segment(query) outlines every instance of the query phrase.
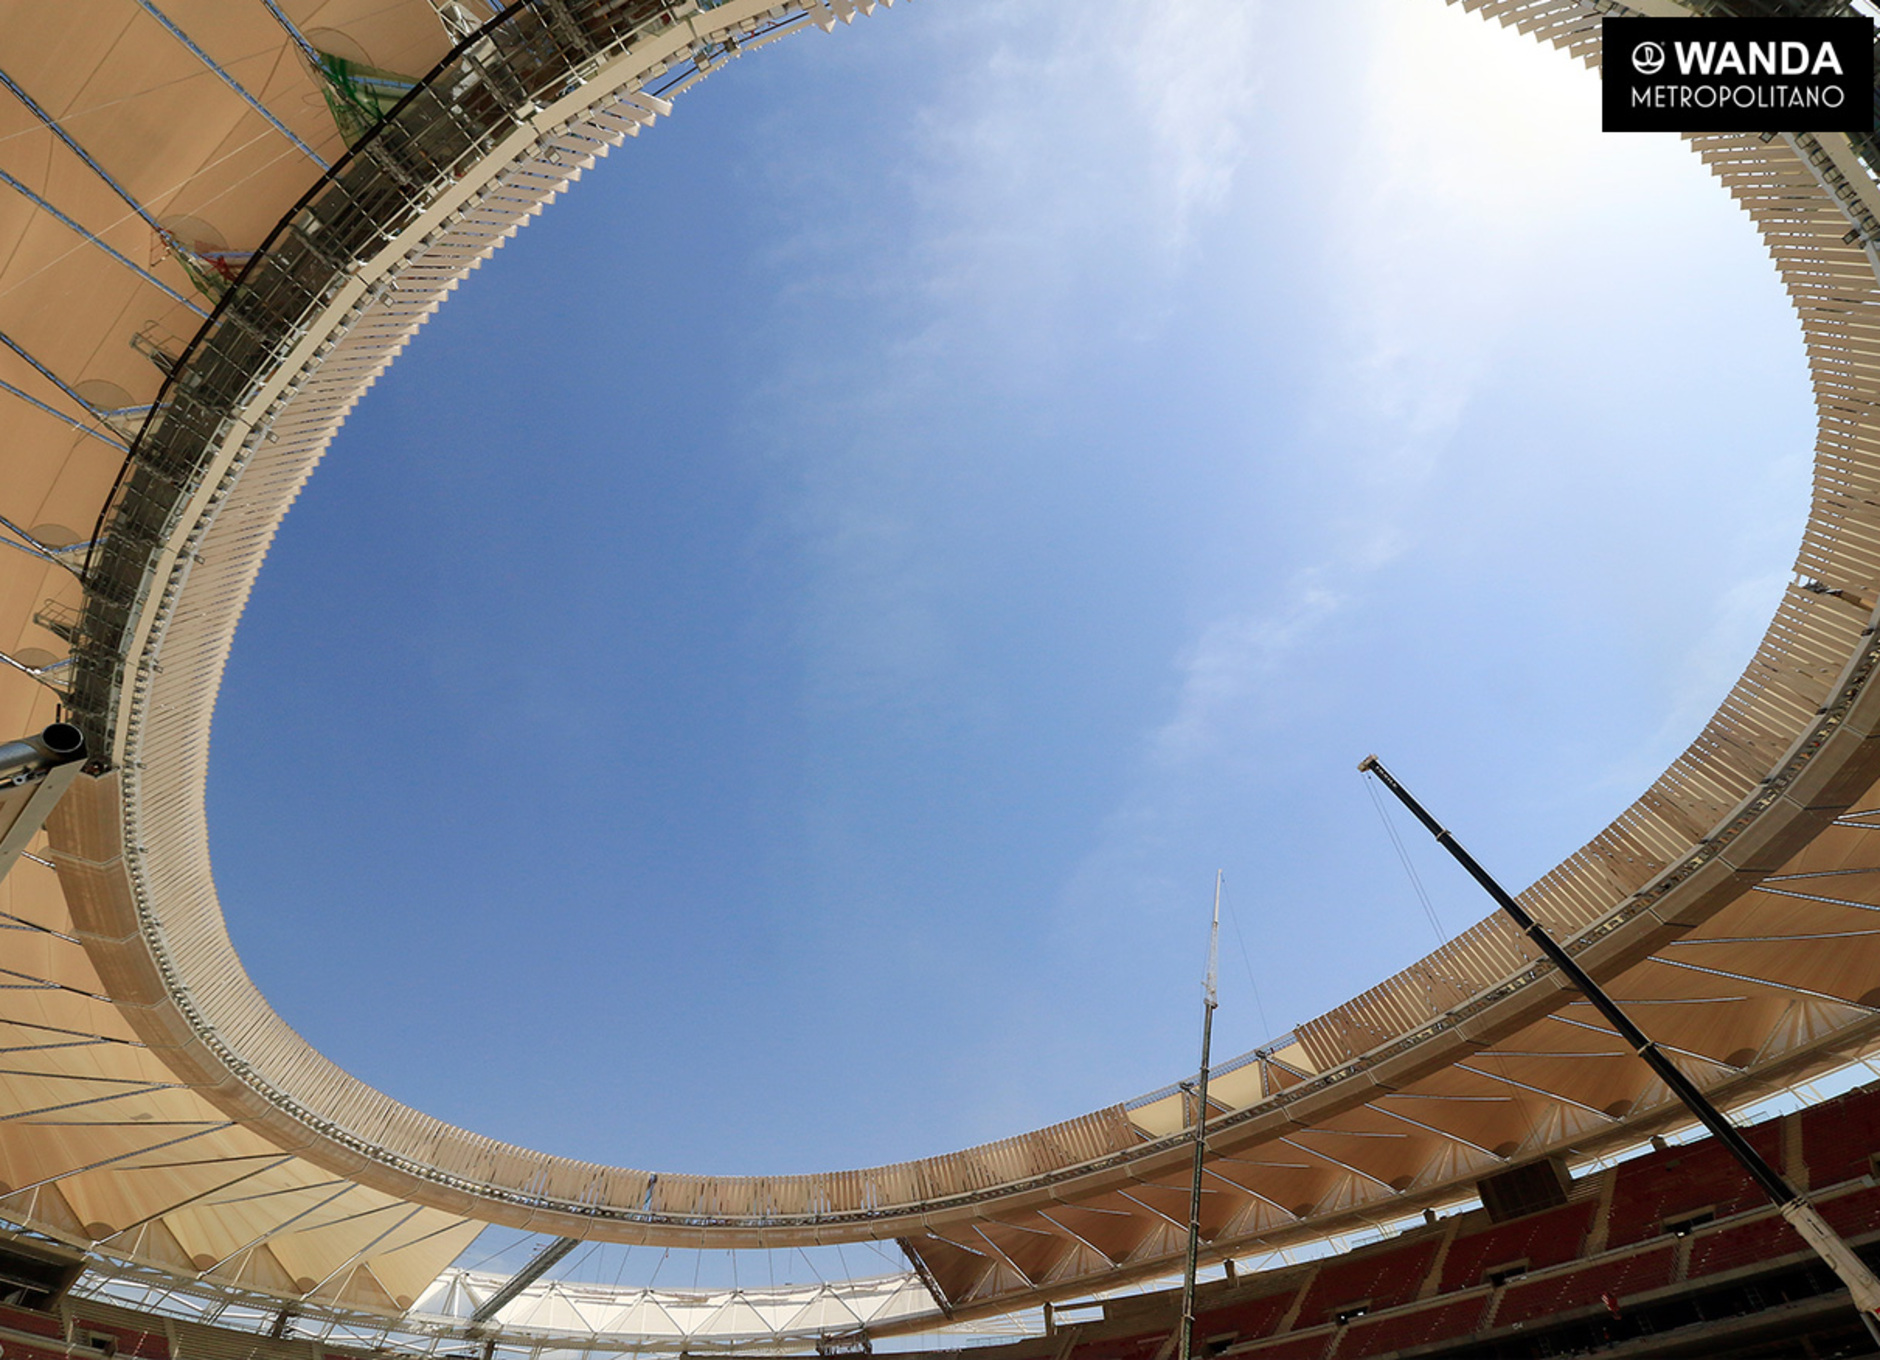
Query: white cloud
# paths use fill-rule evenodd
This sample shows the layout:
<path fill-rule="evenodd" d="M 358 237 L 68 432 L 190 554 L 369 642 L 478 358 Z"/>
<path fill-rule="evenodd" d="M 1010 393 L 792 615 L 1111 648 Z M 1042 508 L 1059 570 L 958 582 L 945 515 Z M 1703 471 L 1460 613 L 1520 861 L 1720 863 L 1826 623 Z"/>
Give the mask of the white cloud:
<path fill-rule="evenodd" d="M 1575 216 L 1586 160 L 1597 153 L 1597 77 L 1531 40 L 1446 6 L 1373 6 L 1368 38 L 1366 98 L 1353 151 L 1345 162 L 1330 239 L 1336 282 L 1332 313 L 1345 335 L 1350 362 L 1334 374 L 1345 416 L 1357 416 L 1363 475 L 1393 495 L 1428 475 L 1512 327 L 1532 302 L 1535 283 L 1564 264 L 1538 258 L 1564 245 L 1560 225 Z"/>
<path fill-rule="evenodd" d="M 1322 196 L 1297 210 L 1316 235 L 1298 246 L 1301 265 L 1326 298 L 1324 335 L 1299 337 L 1318 354 L 1314 427 L 1299 450 L 1315 486 L 1282 606 L 1215 612 L 1171 662 L 1178 684 L 1165 712 L 1145 729 L 1145 759 L 1066 894 L 1078 899 L 1146 864 L 1190 802 L 1195 771 L 1258 767 L 1265 749 L 1264 714 L 1282 712 L 1333 621 L 1363 608 L 1377 576 L 1419 547 L 1433 520 L 1426 499 L 1487 381 L 1508 381 L 1510 348 L 1525 341 L 1571 271 L 1597 267 L 1599 244 L 1584 233 L 1619 196 L 1656 207 L 1679 194 L 1709 191 L 1699 175 L 1666 176 L 1681 147 L 1600 138 L 1597 77 L 1554 51 L 1450 7 L 1377 3 L 1339 7 L 1329 43 L 1310 17 L 1288 16 L 1262 47 L 1251 24 L 1241 45 L 1249 69 L 1221 79 L 1227 107 L 1286 76 L 1281 113 L 1295 121 L 1304 100 L 1359 98 L 1357 109 L 1333 108 L 1301 138 L 1308 152 L 1276 193 Z M 1364 78 L 1337 90 L 1306 88 L 1307 75 L 1259 65 L 1296 52 L 1307 38 L 1364 64 Z M 1229 187 L 1246 149 L 1236 112 L 1218 137 L 1186 133 L 1200 164 L 1225 166 Z M 1178 177 L 1198 209 L 1214 203 L 1217 180 L 1200 169 Z M 1179 81 L 1177 51 L 1193 48 L 1190 35 L 1166 48 L 1157 79 Z M 1728 602 L 1715 631 L 1720 655 L 1743 626 Z M 1693 663 L 1692 693 L 1714 694 L 1715 663 Z M 1757 598 L 1761 583 L 1749 583 L 1740 598 Z"/>
<path fill-rule="evenodd" d="M 1257 701 L 1261 684 L 1281 669 L 1290 654 L 1306 643 L 1313 632 L 1345 603 L 1339 593 L 1318 584 L 1303 583 L 1288 592 L 1291 601 L 1273 614 L 1222 617 L 1208 624 L 1175 662 L 1181 678 L 1171 717 L 1154 731 L 1150 742 L 1151 762 L 1161 770 L 1184 766 L 1218 753 L 1225 728 L 1264 716 Z"/>
<path fill-rule="evenodd" d="M 925 143 L 910 170 L 921 205 L 923 283 L 937 297 L 1018 323 L 1019 338 L 1028 345 L 1051 333 L 1049 323 L 1093 286 L 1117 275 L 1179 267 L 1196 221 L 1226 203 L 1249 149 L 1259 87 L 1262 5 L 1252 0 L 1194 0 L 1153 14 L 1125 0 L 1095 0 L 1075 6 L 1009 5 L 995 8 L 996 40 L 988 51 L 983 25 L 958 33 L 952 59 L 959 65 L 944 104 L 928 111 Z"/>
<path fill-rule="evenodd" d="M 960 11 L 926 60 L 947 70 L 895 151 L 892 189 L 840 180 L 837 167 L 778 157 L 773 188 L 791 204 L 776 215 L 804 225 L 772 249 L 796 278 L 789 290 L 808 310 L 876 307 L 888 321 L 870 341 L 870 361 L 806 351 L 776 386 L 795 419 L 814 429 L 807 462 L 795 448 L 780 530 L 806 550 L 804 639 L 817 698 L 832 704 L 909 704 L 957 659 L 939 595 L 956 568 L 933 526 L 960 494 L 950 477 L 998 451 L 973 446 L 942 457 L 928 431 L 962 421 L 960 392 L 1048 409 L 1071 354 L 1082 362 L 1092 313 L 1131 337 L 1156 331 L 1166 309 L 1165 286 L 1199 220 L 1226 204 L 1247 153 L 1260 71 L 1260 2 L 1197 0 L 1152 16 L 1126 0 L 1097 0 L 1072 7 L 997 2 Z M 814 391 L 813 414 L 794 395 Z"/>
<path fill-rule="evenodd" d="M 1133 50 L 1132 102 L 1145 115 L 1154 134 L 1153 151 L 1165 245 L 1178 248 L 1187 244 L 1194 215 L 1222 206 L 1246 157 L 1250 122 L 1261 80 L 1261 6 L 1244 0 L 1192 0 L 1158 16 Z"/>

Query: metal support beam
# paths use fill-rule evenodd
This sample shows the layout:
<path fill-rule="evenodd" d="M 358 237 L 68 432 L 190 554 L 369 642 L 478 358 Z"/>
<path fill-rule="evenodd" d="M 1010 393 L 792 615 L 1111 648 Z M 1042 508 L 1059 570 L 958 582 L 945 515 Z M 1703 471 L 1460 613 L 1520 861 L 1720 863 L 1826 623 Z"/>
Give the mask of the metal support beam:
<path fill-rule="evenodd" d="M 240 1182 L 262 1174 L 291 1160 L 293 1154 L 284 1154 L 270 1160 L 263 1166 L 251 1169 L 234 1178 L 184 1199 L 126 1225 L 100 1241 L 107 1242 L 132 1234 L 147 1224 L 168 1214 L 204 1199 Z"/>
<path fill-rule="evenodd" d="M 1868 198 L 1873 188 L 1872 183 L 1860 167 L 1849 140 L 1842 134 L 1781 133 L 1781 139 L 1806 168 L 1822 190 L 1840 209 L 1853 228 L 1844 240 L 1862 251 L 1876 275 L 1880 277 L 1880 220 Z"/>
<path fill-rule="evenodd" d="M 161 1151 L 198 1138 L 233 1127 L 233 1121 L 225 1121 L 156 1143 L 135 1148 L 68 1169 L 15 1188 L 9 1194 L 21 1194 L 80 1175 L 157 1151 Z"/>
<path fill-rule="evenodd" d="M 1494 1161 L 1506 1163 L 1510 1159 L 1498 1155 L 1490 1149 L 1442 1128 L 1410 1118 L 1386 1107 L 1379 1102 L 1366 1107 L 1376 1112 L 1403 1122 L 1466 1147 Z"/>
<path fill-rule="evenodd" d="M 998 1260 L 1003 1262 L 1018 1278 L 1035 1288 L 1042 1283 L 1042 1278 L 1035 1278 L 1021 1266 L 985 1232 L 981 1224 L 972 1224 L 971 1231 L 979 1237 Z"/>
<path fill-rule="evenodd" d="M 413 1205 L 404 1215 L 314 1282 L 312 1287 L 304 1291 L 303 1297 L 313 1296 L 323 1287 L 361 1262 L 380 1244 L 425 1210 L 422 1205 Z M 348 1218 L 361 1218 L 380 1211 L 372 1210 Z M 334 1222 L 345 1222 L 350 1220 L 342 1219 Z"/>
<path fill-rule="evenodd" d="M 1790 994 L 1880 1014 L 1880 1007 L 1834 994 L 1738 972 L 1705 967 L 1701 965 L 1680 962 L 1653 955 L 1648 961 L 1662 966 L 1696 972 L 1737 982 L 1743 982 Z"/>
<path fill-rule="evenodd" d="M 190 38 L 188 34 L 164 14 L 152 0 L 137 0 L 141 7 L 153 17 L 209 70 L 324 171 L 330 168 L 329 163 L 287 126 Z"/>
<path fill-rule="evenodd" d="M 31 664 L 0 650 L 0 665 L 25 675 L 62 696 L 67 692 L 53 677 L 59 672 L 69 669 L 75 664 L 74 658 L 69 657 L 38 665 Z M 0 539 L 0 543 L 19 547 L 8 540 Z"/>
<path fill-rule="evenodd" d="M 6 171 L 0 169 L 0 182 L 11 188 L 41 210 L 156 288 L 205 319 L 209 313 L 195 302 L 120 252 Z"/>
<path fill-rule="evenodd" d="M 1303 1154 L 1333 1166 L 1350 1175 L 1369 1181 L 1387 1191 L 1394 1192 L 1394 1187 L 1387 1181 L 1354 1165 L 1320 1150 L 1298 1142 L 1291 1137 L 1281 1136 L 1277 1141 Z M 1307 1132 L 1314 1130 L 1301 1130 Z"/>
<path fill-rule="evenodd" d="M 0 879 L 4 879 L 82 769 L 86 749 L 82 732 L 68 724 L 56 723 L 37 736 L 0 745 Z"/>
<path fill-rule="evenodd" d="M 1760 883 L 1749 887 L 1751 892 L 1843 907 L 1870 912 L 1880 911 L 1880 907 L 1872 903 L 1792 890 L 1768 887 Z"/>
<path fill-rule="evenodd" d="M 266 1228 L 202 1269 L 199 1275 L 206 1277 L 252 1249 L 286 1233 L 302 1220 L 319 1211 L 360 1187 L 355 1182 L 347 1181 L 334 1193 L 283 1221 Z"/>
<path fill-rule="evenodd" d="M 470 1318 L 470 1326 L 474 1328 L 490 1322 L 507 1305 L 580 1244 L 581 1238 L 561 1237 L 550 1241 L 527 1263 L 476 1309 Z"/>
<path fill-rule="evenodd" d="M 275 0 L 263 0 L 264 5 L 301 52 L 317 68 L 320 64 L 320 55 L 289 17 L 282 11 Z"/>
<path fill-rule="evenodd" d="M 1733 1072 L 1741 1072 L 1745 1069 L 1705 1053 L 1676 1046 L 1660 1041 L 1661 1048 L 1684 1057 Z M 1612 1030 L 1556 1013 L 1547 1018 L 1553 1021 L 1602 1035 L 1613 1035 Z M 1493 1056 L 1512 1056 L 1504 1050 L 1493 1050 Z M 1626 1056 L 1622 1054 L 1599 1056 Z M 1554 1056 L 1542 1052 L 1541 1056 Z"/>
<path fill-rule="evenodd" d="M 932 1298 L 944 1317 L 951 1319 L 953 1312 L 952 1304 L 926 1261 L 914 1248 L 908 1238 L 900 1238 L 897 1242 L 915 1274 Z M 1108 1254 L 1099 1252 L 1106 1260 Z"/>
<path fill-rule="evenodd" d="M 74 430 L 113 447 L 121 452 L 129 452 L 129 445 L 123 441 L 99 431 L 68 413 L 60 410 L 7 382 L 0 380 L 0 390 L 24 401 L 70 426 Z"/>
<path fill-rule="evenodd" d="M 57 120 L 49 115 L 4 70 L 0 70 L 0 84 L 13 94 L 49 131 L 80 159 L 168 244 L 172 237 L 141 203 L 111 176 L 62 126 Z"/>
<path fill-rule="evenodd" d="M 0 529 L 13 537 L 0 537 L 0 545 L 4 545 L 63 568 L 82 581 L 84 576 L 81 568 L 73 565 L 71 555 L 78 554 L 77 560 L 83 562 L 82 554 L 93 545 L 88 541 L 74 544 L 55 546 L 43 542 L 5 516 L 0 515 Z"/>
<path fill-rule="evenodd" d="M 1795 1230 L 1845 1284 L 1869 1332 L 1880 1342 L 1880 1280 L 1822 1217 L 1745 1138 L 1740 1130 L 1709 1100 L 1578 963 L 1372 755 L 1359 764 L 1360 771 L 1374 773 L 1540 950 L 1600 1013 L 1676 1097 L 1737 1160 Z"/>
<path fill-rule="evenodd" d="M 105 421 L 106 413 L 95 406 L 81 395 L 67 382 L 4 331 L 0 331 L 0 345 L 14 353 L 55 386 L 77 405 L 101 422 Z"/>

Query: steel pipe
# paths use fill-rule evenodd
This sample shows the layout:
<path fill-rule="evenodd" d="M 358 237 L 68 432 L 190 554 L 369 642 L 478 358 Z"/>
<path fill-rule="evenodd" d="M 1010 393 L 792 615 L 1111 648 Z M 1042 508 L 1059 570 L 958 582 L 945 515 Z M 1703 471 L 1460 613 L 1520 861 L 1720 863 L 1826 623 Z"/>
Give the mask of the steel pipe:
<path fill-rule="evenodd" d="M 0 780 L 19 783 L 42 771 L 85 758 L 85 742 L 82 732 L 74 724 L 55 722 L 36 735 L 0 744 Z"/>

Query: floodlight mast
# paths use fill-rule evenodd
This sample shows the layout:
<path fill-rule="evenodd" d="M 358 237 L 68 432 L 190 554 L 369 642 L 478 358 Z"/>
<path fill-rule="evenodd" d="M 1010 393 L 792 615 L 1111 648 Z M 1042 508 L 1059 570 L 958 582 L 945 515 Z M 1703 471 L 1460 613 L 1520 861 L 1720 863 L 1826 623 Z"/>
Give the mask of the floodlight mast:
<path fill-rule="evenodd" d="M 1358 765 L 1359 771 L 1375 774 L 1498 905 L 1603 1016 L 1683 1104 L 1738 1161 L 1795 1230 L 1845 1284 L 1870 1333 L 1880 1342 L 1880 1280 L 1827 1222 L 1746 1140 L 1739 1129 L 1705 1096 L 1574 959 L 1371 754 Z"/>
<path fill-rule="evenodd" d="M 1217 870 L 1204 997 L 1203 1033 L 1196 1096 L 1190 1213 L 1180 1328 L 1179 1360 L 1191 1360 L 1192 1339 L 1195 1320 L 1195 1294 L 1200 1234 L 1200 1220 L 1208 1093 L 1212 1019 L 1218 1004 L 1217 992 L 1218 934 L 1223 871 Z M 1183 1089 L 1190 1089 L 1190 1083 L 1182 1082 Z"/>

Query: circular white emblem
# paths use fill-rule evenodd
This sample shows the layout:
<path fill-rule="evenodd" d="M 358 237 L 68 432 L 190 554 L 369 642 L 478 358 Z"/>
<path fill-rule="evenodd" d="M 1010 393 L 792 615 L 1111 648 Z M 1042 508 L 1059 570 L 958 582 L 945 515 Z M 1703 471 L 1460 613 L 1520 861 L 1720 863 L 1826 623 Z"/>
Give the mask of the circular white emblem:
<path fill-rule="evenodd" d="M 1648 76 L 1657 74 L 1664 66 L 1666 55 L 1662 46 L 1655 42 L 1646 41 L 1639 44 L 1633 49 L 1632 62 L 1637 72 Z"/>

